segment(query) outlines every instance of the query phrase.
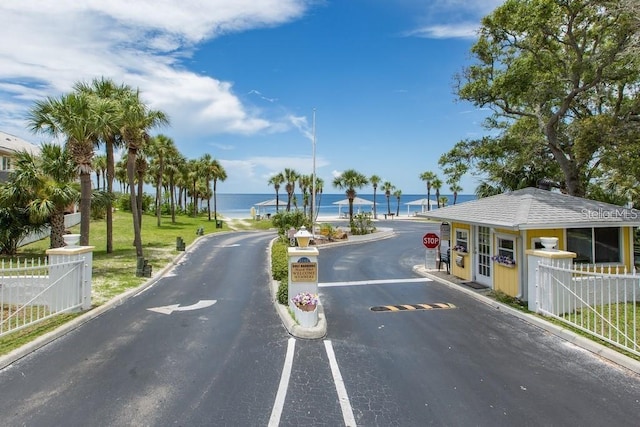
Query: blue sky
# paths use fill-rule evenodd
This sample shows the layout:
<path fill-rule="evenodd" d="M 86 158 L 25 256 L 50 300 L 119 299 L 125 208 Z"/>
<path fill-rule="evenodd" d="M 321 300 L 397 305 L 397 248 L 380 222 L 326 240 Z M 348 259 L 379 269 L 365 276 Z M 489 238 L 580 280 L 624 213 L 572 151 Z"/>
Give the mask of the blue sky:
<path fill-rule="evenodd" d="M 406 194 L 423 194 L 427 190 L 418 175 L 429 169 L 445 179 L 437 164 L 438 158 L 460 140 L 485 134 L 480 122 L 488 113 L 456 99 L 453 89 L 453 75 L 471 63 L 470 50 L 481 18 L 503 2 L 496 0 L 185 0 L 125 1 L 24 0 L 1 2 L 0 55 L 0 130 L 40 144 L 46 137 L 29 133 L 23 120 L 35 99 L 67 93 L 75 82 L 103 76 L 139 88 L 149 106 L 167 112 L 172 125 L 151 131 L 168 135 L 187 158 L 197 158 L 207 152 L 221 161 L 229 177 L 217 187 L 220 193 L 272 193 L 268 178 L 288 167 L 309 175 L 312 171 L 312 116 L 316 116 L 316 174 L 324 180 L 326 193 L 337 193 L 330 183 L 339 172 L 352 168 L 368 176 L 377 174 Z M 470 175 L 462 179 L 463 193 L 473 193 L 477 180 Z M 360 193 L 372 193 L 366 187 Z"/>

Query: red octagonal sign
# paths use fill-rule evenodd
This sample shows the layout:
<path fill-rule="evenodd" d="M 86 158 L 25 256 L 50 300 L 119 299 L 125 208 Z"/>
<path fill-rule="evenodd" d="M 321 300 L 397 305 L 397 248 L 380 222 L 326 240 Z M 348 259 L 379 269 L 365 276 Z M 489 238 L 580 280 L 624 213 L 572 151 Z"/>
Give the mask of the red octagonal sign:
<path fill-rule="evenodd" d="M 423 243 L 425 247 L 429 249 L 433 249 L 437 248 L 440 242 L 440 239 L 438 235 L 434 233 L 426 233 L 423 237 Z"/>

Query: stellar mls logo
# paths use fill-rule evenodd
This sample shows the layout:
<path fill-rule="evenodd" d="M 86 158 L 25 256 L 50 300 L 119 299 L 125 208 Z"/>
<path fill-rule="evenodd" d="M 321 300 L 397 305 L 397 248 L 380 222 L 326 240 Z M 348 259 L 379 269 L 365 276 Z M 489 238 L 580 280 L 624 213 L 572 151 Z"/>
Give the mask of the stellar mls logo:
<path fill-rule="evenodd" d="M 589 219 L 618 219 L 635 220 L 640 218 L 640 212 L 634 209 L 617 208 L 615 209 L 604 209 L 600 208 L 596 210 L 588 209 L 582 209 L 581 211 L 582 215 Z"/>

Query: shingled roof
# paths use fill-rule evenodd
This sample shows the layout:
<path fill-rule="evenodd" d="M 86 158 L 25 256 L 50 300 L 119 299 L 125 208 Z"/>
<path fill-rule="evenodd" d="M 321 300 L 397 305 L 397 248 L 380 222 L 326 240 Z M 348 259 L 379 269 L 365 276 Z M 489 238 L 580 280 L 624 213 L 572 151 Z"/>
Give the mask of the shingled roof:
<path fill-rule="evenodd" d="M 524 189 L 453 205 L 423 214 L 419 216 L 441 221 L 451 221 L 516 230 L 534 229 L 621 226 L 640 226 L 640 211 L 615 205 L 535 188 Z"/>
<path fill-rule="evenodd" d="M 38 146 L 28 142 L 22 139 L 10 134 L 0 131 L 0 151 L 11 152 L 26 151 L 32 154 L 38 154 L 40 150 Z"/>

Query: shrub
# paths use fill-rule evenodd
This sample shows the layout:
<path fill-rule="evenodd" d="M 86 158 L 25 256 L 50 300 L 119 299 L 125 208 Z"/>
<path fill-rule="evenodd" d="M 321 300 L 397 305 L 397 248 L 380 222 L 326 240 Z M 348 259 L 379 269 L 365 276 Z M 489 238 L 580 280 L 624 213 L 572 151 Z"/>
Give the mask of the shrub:
<path fill-rule="evenodd" d="M 353 216 L 353 219 L 351 223 L 351 233 L 354 235 L 361 235 L 370 234 L 375 231 L 375 227 L 369 214 L 361 213 Z"/>
<path fill-rule="evenodd" d="M 279 303 L 283 305 L 288 305 L 288 282 L 286 281 L 281 281 L 278 288 L 277 298 L 278 302 Z"/>
<path fill-rule="evenodd" d="M 288 273 L 287 250 L 287 244 L 280 239 L 274 242 L 272 246 L 271 255 L 272 276 L 274 280 L 279 280 L 280 283 L 278 288 L 277 297 L 278 302 L 281 304 L 288 305 Z"/>
<path fill-rule="evenodd" d="M 308 218 L 301 209 L 288 212 L 285 211 L 276 213 L 272 218 L 272 223 L 277 229 L 280 236 L 286 238 L 288 230 L 292 228 L 299 230 L 303 226 L 310 230 L 310 223 Z"/>
<path fill-rule="evenodd" d="M 274 280 L 285 281 L 285 283 L 288 279 L 287 247 L 286 243 L 281 240 L 278 240 L 273 243 L 272 248 L 271 260 L 272 266 L 272 276 Z"/>

